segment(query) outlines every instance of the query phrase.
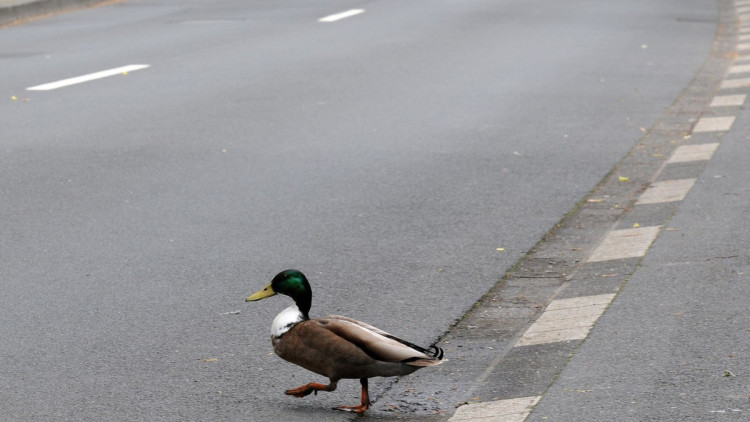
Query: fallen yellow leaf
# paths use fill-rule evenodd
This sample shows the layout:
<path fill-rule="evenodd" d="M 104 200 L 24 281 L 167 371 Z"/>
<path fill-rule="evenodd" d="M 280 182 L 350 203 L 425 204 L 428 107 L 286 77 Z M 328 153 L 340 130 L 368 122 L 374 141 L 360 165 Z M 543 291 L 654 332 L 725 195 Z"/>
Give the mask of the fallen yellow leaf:
<path fill-rule="evenodd" d="M 620 176 L 618 177 L 619 181 L 624 182 L 625 182 L 629 181 L 629 177 Z"/>
<path fill-rule="evenodd" d="M 640 227 L 640 224 L 639 223 L 635 223 L 634 222 L 633 227 L 636 228 Z"/>

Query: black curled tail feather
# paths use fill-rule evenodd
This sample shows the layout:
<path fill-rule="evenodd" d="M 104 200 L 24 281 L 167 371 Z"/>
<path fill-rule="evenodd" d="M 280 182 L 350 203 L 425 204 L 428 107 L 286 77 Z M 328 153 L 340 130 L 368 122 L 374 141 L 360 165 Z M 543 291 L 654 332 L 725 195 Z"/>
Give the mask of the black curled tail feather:
<path fill-rule="evenodd" d="M 407 341 L 391 335 L 387 333 L 386 337 L 396 341 L 407 346 L 424 354 L 434 358 L 438 360 L 442 360 L 444 356 L 444 352 L 443 349 L 438 347 L 434 344 L 430 346 L 426 349 Z M 420 358 L 411 358 L 404 361 L 406 362 L 419 359 Z"/>
<path fill-rule="evenodd" d="M 434 344 L 427 349 L 434 351 L 431 354 L 428 350 L 428 354 L 430 354 L 435 358 L 438 360 L 442 360 L 444 356 L 444 352 L 442 348 L 438 347 Z"/>

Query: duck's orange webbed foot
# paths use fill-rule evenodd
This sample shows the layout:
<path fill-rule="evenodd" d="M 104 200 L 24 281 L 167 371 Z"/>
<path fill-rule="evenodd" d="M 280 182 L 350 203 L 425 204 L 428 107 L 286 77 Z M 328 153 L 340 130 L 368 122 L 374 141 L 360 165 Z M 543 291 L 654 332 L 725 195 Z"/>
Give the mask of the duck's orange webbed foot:
<path fill-rule="evenodd" d="M 333 409 L 344 411 L 356 413 L 360 414 L 366 411 L 369 407 L 369 403 L 362 403 L 362 404 L 354 406 L 339 406 Z"/>
<path fill-rule="evenodd" d="M 334 391 L 336 388 L 336 382 L 332 382 L 328 385 L 317 383 L 310 383 L 301 386 L 297 388 L 286 390 L 285 394 L 294 396 L 299 398 L 304 397 L 314 392 L 317 396 L 317 391 Z"/>
<path fill-rule="evenodd" d="M 361 400 L 361 404 L 354 406 L 340 406 L 333 409 L 351 412 L 360 414 L 364 412 L 368 409 L 371 404 L 369 397 L 368 386 L 368 382 L 367 378 L 360 379 L 362 387 Z"/>

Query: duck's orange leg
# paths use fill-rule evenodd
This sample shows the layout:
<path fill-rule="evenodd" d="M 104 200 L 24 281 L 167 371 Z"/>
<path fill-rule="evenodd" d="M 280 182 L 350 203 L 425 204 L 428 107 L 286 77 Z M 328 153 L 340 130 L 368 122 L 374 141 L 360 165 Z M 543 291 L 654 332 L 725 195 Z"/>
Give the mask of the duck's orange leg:
<path fill-rule="evenodd" d="M 371 403 L 369 398 L 368 385 L 368 378 L 361 378 L 360 381 L 362 387 L 361 398 L 361 404 L 354 406 L 340 406 L 335 409 L 357 413 L 362 413 L 366 411 L 369 407 Z"/>
<path fill-rule="evenodd" d="M 328 385 L 323 384 L 319 383 L 310 383 L 301 386 L 297 388 L 286 390 L 285 394 L 294 396 L 300 398 L 308 395 L 314 392 L 317 396 L 317 391 L 326 391 L 330 392 L 335 390 L 337 386 L 337 382 L 332 380 Z"/>

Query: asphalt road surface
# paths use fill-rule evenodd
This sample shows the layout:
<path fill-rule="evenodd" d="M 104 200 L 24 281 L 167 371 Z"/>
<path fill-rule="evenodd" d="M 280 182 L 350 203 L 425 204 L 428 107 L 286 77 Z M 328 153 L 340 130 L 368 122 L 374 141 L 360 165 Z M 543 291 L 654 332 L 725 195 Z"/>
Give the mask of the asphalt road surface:
<path fill-rule="evenodd" d="M 343 381 L 336 392 L 297 400 L 283 395 L 284 389 L 323 379 L 273 357 L 268 332 L 273 316 L 289 304 L 284 297 L 246 305 L 243 300 L 283 268 L 298 268 L 308 275 L 314 290 L 312 315 L 343 314 L 360 319 L 418 343 L 428 345 L 445 332 L 608 173 L 683 90 L 708 54 L 716 27 L 716 3 L 706 0 L 637 0 L 626 2 L 556 1 L 179 1 L 133 0 L 0 29 L 0 292 L 0 410 L 5 420 L 347 420 L 352 417 L 329 408 L 358 401 L 358 382 Z M 138 63 L 150 67 L 48 90 L 27 88 Z M 320 18 L 355 8 L 366 11 L 331 23 Z M 387 388 L 387 382 L 373 382 L 374 395 Z"/>

